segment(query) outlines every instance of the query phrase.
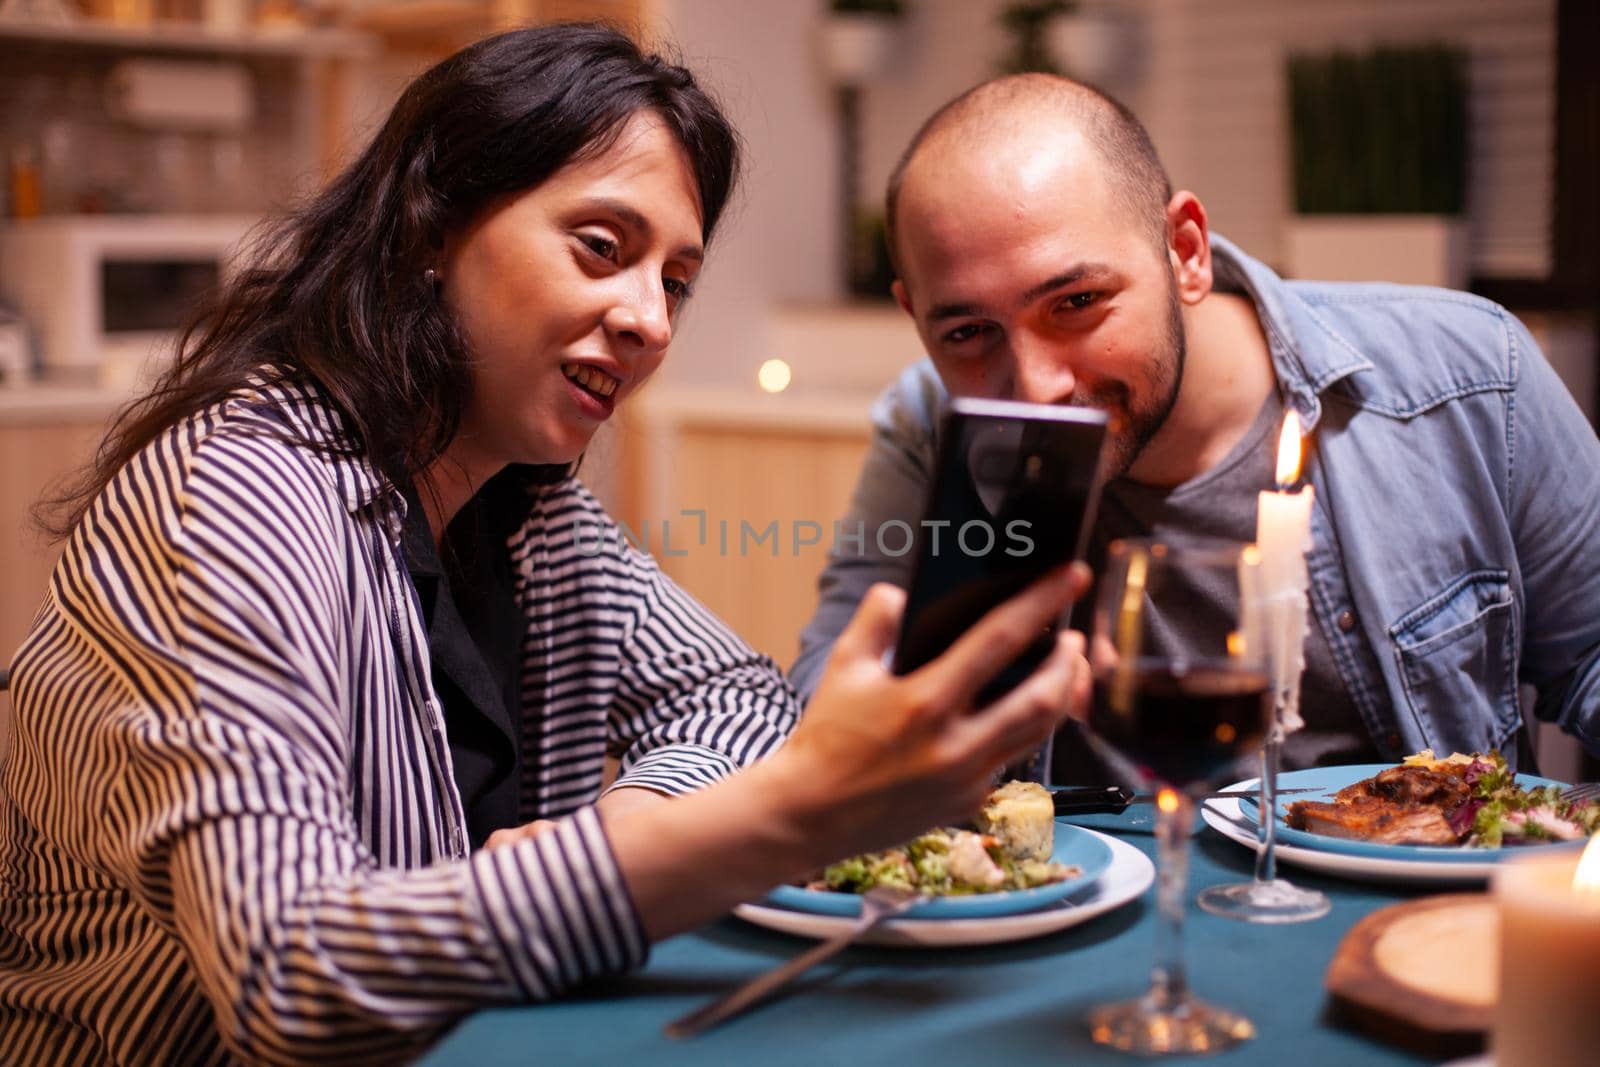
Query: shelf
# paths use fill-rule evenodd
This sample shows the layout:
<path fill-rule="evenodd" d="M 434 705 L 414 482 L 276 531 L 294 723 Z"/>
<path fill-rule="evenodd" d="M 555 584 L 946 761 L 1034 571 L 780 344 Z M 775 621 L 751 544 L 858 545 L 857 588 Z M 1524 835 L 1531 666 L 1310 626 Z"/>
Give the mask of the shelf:
<path fill-rule="evenodd" d="M 364 5 L 352 8 L 348 17 L 353 24 L 369 31 L 382 34 L 400 32 L 421 34 L 443 28 L 448 29 L 470 24 L 486 25 L 490 17 L 490 6 L 480 0 L 407 0 L 401 3 Z"/>
<path fill-rule="evenodd" d="M 641 24 L 641 0 L 354 0 L 346 10 L 347 24 L 377 35 L 392 49 L 440 53 L 460 47 L 493 32 L 538 22 L 596 19 L 627 27 Z"/>
<path fill-rule="evenodd" d="M 146 52 L 155 51 L 251 56 L 280 56 L 296 58 L 359 58 L 376 53 L 378 43 L 370 34 L 346 29 L 262 28 L 231 32 L 216 31 L 195 23 L 158 21 L 144 26 L 124 25 L 88 19 L 59 23 L 42 23 L 0 17 L 0 43 L 9 41 Z"/>

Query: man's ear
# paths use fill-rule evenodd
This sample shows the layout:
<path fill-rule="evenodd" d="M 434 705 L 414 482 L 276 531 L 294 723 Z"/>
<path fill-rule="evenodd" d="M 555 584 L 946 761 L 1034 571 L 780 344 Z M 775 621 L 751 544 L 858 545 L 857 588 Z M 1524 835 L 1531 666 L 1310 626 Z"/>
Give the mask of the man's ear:
<path fill-rule="evenodd" d="M 1180 300 L 1187 305 L 1196 304 L 1212 291 L 1213 277 L 1207 218 L 1204 207 L 1192 192 L 1181 190 L 1174 194 L 1167 206 L 1167 242 L 1169 258 Z"/>
<path fill-rule="evenodd" d="M 904 284 L 900 279 L 896 278 L 892 283 L 891 292 L 895 301 L 904 312 L 915 320 L 908 292 Z"/>

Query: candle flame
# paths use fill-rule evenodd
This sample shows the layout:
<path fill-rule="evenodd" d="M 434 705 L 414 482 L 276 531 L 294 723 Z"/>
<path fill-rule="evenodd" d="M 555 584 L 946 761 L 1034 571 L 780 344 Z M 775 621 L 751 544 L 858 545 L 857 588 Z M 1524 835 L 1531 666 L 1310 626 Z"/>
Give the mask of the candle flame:
<path fill-rule="evenodd" d="M 1574 891 L 1588 899 L 1600 900 L 1600 833 L 1592 837 L 1582 854 L 1573 878 Z"/>
<path fill-rule="evenodd" d="M 1302 446 L 1299 420 L 1296 412 L 1291 408 L 1285 414 L 1279 440 L 1276 467 L 1276 481 L 1279 486 L 1286 488 L 1298 480 L 1302 461 Z"/>
<path fill-rule="evenodd" d="M 1157 798 L 1157 805 L 1162 812 L 1170 814 L 1178 810 L 1180 798 L 1176 792 L 1169 788 L 1163 788 L 1158 791 Z"/>

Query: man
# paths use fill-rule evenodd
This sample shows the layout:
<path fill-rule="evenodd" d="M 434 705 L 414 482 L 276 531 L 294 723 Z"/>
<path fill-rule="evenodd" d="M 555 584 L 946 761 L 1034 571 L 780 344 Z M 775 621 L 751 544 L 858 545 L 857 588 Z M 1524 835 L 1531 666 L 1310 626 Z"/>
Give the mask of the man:
<path fill-rule="evenodd" d="M 1273 485 L 1276 435 L 1285 409 L 1297 411 L 1310 445 L 1307 476 L 1316 489 L 1303 715 L 1308 725 L 1286 745 L 1286 767 L 1395 758 L 1421 748 L 1529 754 L 1518 702 L 1519 681 L 1538 688 L 1537 711 L 1600 753 L 1600 442 L 1522 326 L 1498 306 L 1466 294 L 1413 286 L 1289 283 L 1209 230 L 1205 209 L 1190 191 L 1173 192 L 1144 129 L 1122 106 L 1074 82 L 1039 74 L 987 82 L 946 105 L 917 134 L 890 181 L 887 213 L 898 303 L 913 319 L 929 358 L 904 372 L 874 409 L 874 441 L 843 528 L 869 530 L 858 553 L 845 541 L 821 579 L 822 598 L 791 676 L 804 695 L 814 686 L 831 643 L 872 581 L 907 584 L 912 555 L 886 555 L 870 532 L 889 519 L 915 522 L 924 504 L 939 408 L 948 393 L 1108 408 L 1118 425 L 1109 442 L 1110 480 L 1094 533 L 1091 560 L 1115 537 L 1187 533 L 1253 540 L 1257 492 Z M 1076 744 L 1057 744 L 1056 776 L 1087 774 Z"/>

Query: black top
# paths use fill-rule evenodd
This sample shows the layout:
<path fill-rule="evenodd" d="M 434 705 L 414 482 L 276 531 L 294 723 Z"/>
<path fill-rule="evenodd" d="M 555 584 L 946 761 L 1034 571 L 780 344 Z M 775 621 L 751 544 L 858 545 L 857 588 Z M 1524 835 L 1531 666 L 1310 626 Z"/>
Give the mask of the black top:
<path fill-rule="evenodd" d="M 519 669 L 524 620 L 514 601 L 508 540 L 526 517 L 526 479 L 510 468 L 486 483 L 451 521 L 440 551 L 436 549 L 415 488 L 405 491 L 408 506 L 403 550 L 428 631 L 431 677 L 443 709 L 456 784 L 461 795 L 473 847 L 480 847 L 494 830 L 517 825 L 520 772 L 519 705 Z"/>

